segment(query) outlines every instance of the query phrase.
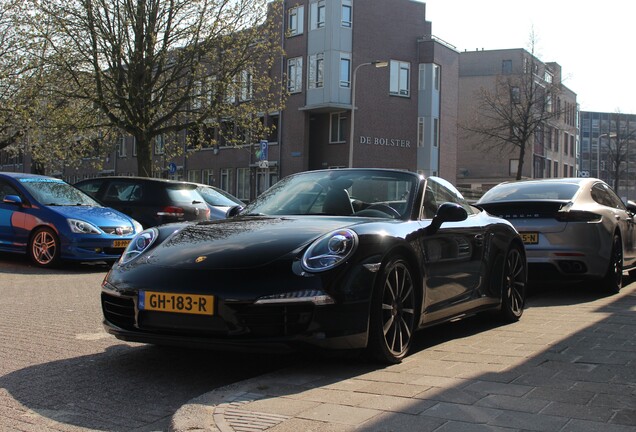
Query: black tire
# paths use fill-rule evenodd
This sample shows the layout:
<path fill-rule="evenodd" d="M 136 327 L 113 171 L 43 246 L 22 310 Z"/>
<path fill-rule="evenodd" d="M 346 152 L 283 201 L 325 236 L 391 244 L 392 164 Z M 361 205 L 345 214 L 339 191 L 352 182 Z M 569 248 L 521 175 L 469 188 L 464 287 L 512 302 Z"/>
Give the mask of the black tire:
<path fill-rule="evenodd" d="M 620 237 L 615 234 L 613 238 L 612 249 L 610 254 L 610 258 L 605 276 L 602 280 L 602 285 L 604 289 L 614 294 L 615 294 L 621 291 L 623 279 L 623 258 L 622 243 Z"/>
<path fill-rule="evenodd" d="M 408 262 L 400 258 L 393 258 L 382 269 L 372 296 L 370 315 L 369 334 L 369 352 L 373 358 L 383 363 L 395 364 L 400 362 L 407 355 L 411 345 L 417 317 L 417 299 L 415 293 L 415 287 Z"/>
<path fill-rule="evenodd" d="M 29 255 L 32 261 L 37 265 L 41 267 L 53 267 L 59 264 L 60 250 L 60 242 L 55 232 L 51 229 L 46 227 L 36 229 L 32 234 L 28 247 Z"/>
<path fill-rule="evenodd" d="M 512 245 L 507 252 L 504 266 L 501 304 L 500 315 L 502 319 L 507 322 L 515 322 L 519 320 L 522 315 L 525 304 L 527 281 L 527 266 L 524 254 L 520 246 L 516 245 Z"/>

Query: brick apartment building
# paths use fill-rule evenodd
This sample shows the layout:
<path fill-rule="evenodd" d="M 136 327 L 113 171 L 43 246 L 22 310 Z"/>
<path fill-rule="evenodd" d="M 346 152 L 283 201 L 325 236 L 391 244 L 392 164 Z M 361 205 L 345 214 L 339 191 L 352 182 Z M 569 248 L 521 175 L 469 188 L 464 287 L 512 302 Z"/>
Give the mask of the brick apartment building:
<path fill-rule="evenodd" d="M 578 175 L 577 163 L 578 133 L 578 108 L 575 93 L 563 84 L 561 66 L 556 63 L 544 63 L 534 57 L 524 49 L 503 49 L 460 52 L 459 85 L 459 101 L 458 120 L 460 125 L 474 121 L 473 113 L 479 109 L 480 98 L 479 93 L 481 89 L 487 89 L 493 92 L 503 76 L 519 76 L 525 73 L 529 63 L 536 68 L 532 76 L 538 86 L 555 84 L 559 88 L 558 96 L 552 101 L 553 109 L 560 114 L 550 119 L 542 128 L 541 134 L 535 134 L 533 141 L 525 156 L 522 172 L 522 178 L 572 177 Z M 510 152 L 502 151 L 488 151 L 480 144 L 481 136 L 460 132 L 459 136 L 457 165 L 458 169 L 457 185 L 478 190 L 486 190 L 501 182 L 516 179 L 519 158 L 518 147 L 510 147 Z"/>
<path fill-rule="evenodd" d="M 186 156 L 167 160 L 157 144 L 155 156 L 156 176 L 176 178 L 216 185 L 245 200 L 250 200 L 282 177 L 300 171 L 336 167 L 389 167 L 421 172 L 427 175 L 440 175 L 454 183 L 456 174 L 459 53 L 450 45 L 432 36 L 432 23 L 426 20 L 426 3 L 409 0 L 284 0 L 284 35 L 281 39 L 285 55 L 274 66 L 274 73 L 282 74 L 288 94 L 283 111 L 269 114 L 268 121 L 277 126 L 277 133 L 266 140 L 267 152 L 260 153 L 262 142 L 247 143 L 242 147 L 220 147 L 186 152 Z M 61 177 L 70 182 L 101 175 L 135 175 L 137 170 L 135 144 L 132 137 L 122 137 L 112 153 L 103 155 L 103 168 L 98 172 L 87 165 L 78 169 L 65 168 L 47 174 Z M 0 159 L 0 170 L 31 170 L 28 154 L 14 160 Z M 352 133 L 352 98 L 356 106 Z M 266 162 L 260 161 L 262 153 L 267 155 Z M 379 60 L 387 65 L 379 64 L 367 64 Z"/>

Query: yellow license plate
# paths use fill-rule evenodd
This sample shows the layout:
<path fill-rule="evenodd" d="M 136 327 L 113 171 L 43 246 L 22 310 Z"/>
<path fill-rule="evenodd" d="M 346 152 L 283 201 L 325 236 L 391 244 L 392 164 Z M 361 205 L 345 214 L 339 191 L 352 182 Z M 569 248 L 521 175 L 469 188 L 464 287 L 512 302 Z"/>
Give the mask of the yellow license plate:
<path fill-rule="evenodd" d="M 186 294 L 145 291 L 139 291 L 139 309 L 141 310 L 203 315 L 214 315 L 214 296 L 210 295 Z"/>
<path fill-rule="evenodd" d="M 127 247 L 130 242 L 130 240 L 114 240 L 112 246 L 114 248 L 123 248 Z"/>
<path fill-rule="evenodd" d="M 538 233 L 536 232 L 522 232 L 524 233 L 520 233 L 522 240 L 525 244 L 537 244 L 538 242 Z"/>

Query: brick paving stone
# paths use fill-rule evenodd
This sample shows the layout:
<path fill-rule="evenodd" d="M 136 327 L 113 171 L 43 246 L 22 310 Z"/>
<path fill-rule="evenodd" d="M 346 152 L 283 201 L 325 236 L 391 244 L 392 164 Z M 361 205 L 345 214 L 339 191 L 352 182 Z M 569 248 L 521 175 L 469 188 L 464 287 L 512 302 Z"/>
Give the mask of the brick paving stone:
<path fill-rule="evenodd" d="M 356 428 L 356 432 L 432 432 L 437 431 L 439 427 L 446 422 L 442 419 L 397 413 L 382 413 L 361 425 Z"/>
<path fill-rule="evenodd" d="M 437 403 L 436 401 L 423 400 L 406 397 L 401 397 L 381 395 L 376 395 L 366 400 L 365 400 L 358 405 L 360 407 L 392 412 L 396 412 L 408 414 L 419 414 Z"/>
<path fill-rule="evenodd" d="M 512 396 L 522 396 L 529 393 L 534 387 L 515 384 L 505 384 L 482 381 L 477 381 L 463 388 L 464 390 L 488 395 L 491 394 L 507 395 Z"/>
<path fill-rule="evenodd" d="M 587 405 L 572 404 L 557 402 L 551 402 L 546 408 L 541 411 L 541 414 L 546 414 L 551 415 L 562 416 L 579 419 L 603 422 L 608 422 L 615 414 L 614 409 L 606 407 L 598 407 Z"/>
<path fill-rule="evenodd" d="M 561 432 L 634 432 L 634 427 L 630 426 L 611 424 L 577 419 L 573 419 L 559 431 Z"/>
<path fill-rule="evenodd" d="M 311 420 L 350 425 L 359 425 L 383 412 L 378 410 L 357 407 L 347 406 L 325 403 L 296 414 L 296 417 Z"/>
<path fill-rule="evenodd" d="M 492 425 L 530 431 L 551 432 L 560 431 L 562 427 L 568 423 L 569 419 L 564 417 L 525 413 L 516 411 L 505 411 L 489 423 Z"/>
<path fill-rule="evenodd" d="M 475 423 L 489 423 L 502 414 L 501 410 L 492 408 L 469 405 L 465 405 L 454 403 L 441 402 L 426 410 L 421 414 L 424 416 L 437 417 L 452 420 Z"/>

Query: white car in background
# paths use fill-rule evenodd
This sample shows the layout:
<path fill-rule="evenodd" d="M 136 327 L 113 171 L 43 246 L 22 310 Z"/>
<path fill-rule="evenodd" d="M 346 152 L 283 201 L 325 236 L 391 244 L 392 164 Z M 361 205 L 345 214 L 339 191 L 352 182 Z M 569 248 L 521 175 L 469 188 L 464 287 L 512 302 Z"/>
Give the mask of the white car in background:
<path fill-rule="evenodd" d="M 532 180 L 502 183 L 489 190 L 475 205 L 494 215 L 501 217 L 511 222 L 522 236 L 527 254 L 529 274 L 530 279 L 595 279 L 600 281 L 605 289 L 617 293 L 622 287 L 623 270 L 636 270 L 636 207 L 630 204 L 626 206 L 608 184 L 596 178 L 561 178 Z"/>

